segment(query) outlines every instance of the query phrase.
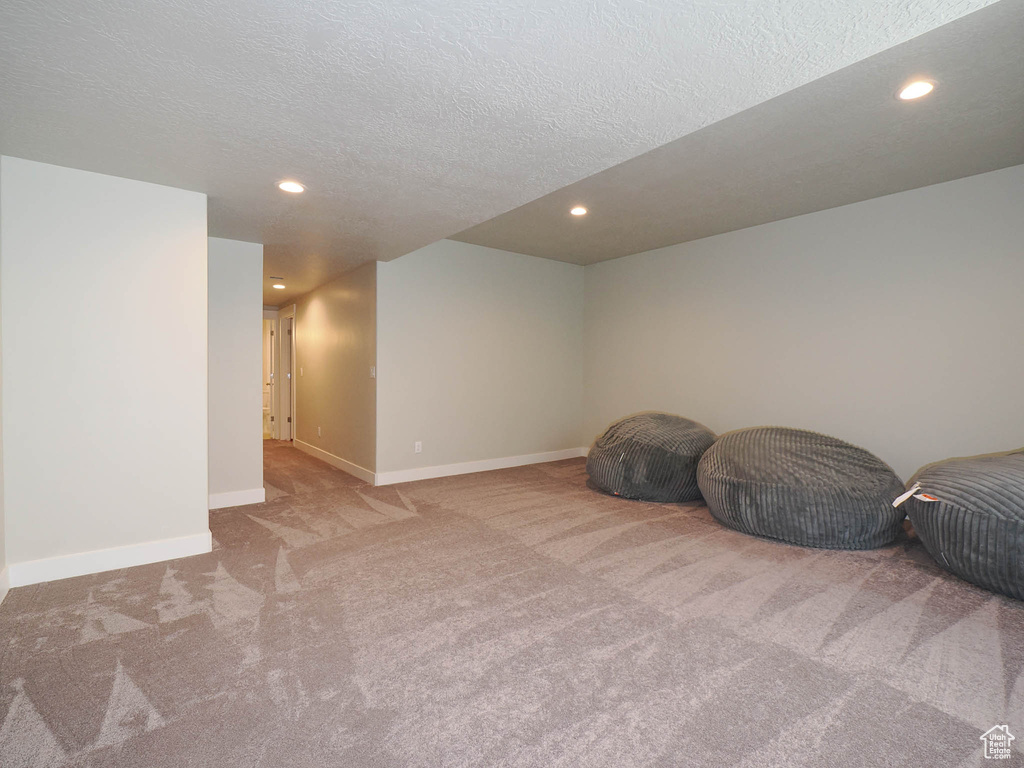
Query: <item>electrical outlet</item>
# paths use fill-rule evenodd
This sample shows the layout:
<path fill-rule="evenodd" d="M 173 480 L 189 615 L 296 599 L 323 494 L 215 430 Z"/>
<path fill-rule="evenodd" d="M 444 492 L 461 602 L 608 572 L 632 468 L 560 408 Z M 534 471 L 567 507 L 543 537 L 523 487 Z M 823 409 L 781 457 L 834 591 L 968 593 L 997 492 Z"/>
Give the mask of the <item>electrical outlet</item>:
<path fill-rule="evenodd" d="M 414 453 L 418 453 L 416 454 L 422 453 L 422 442 L 418 441 L 417 440 L 414 444 Z"/>
<path fill-rule="evenodd" d="M 370 378 L 376 378 L 376 375 L 375 366 L 371 366 L 370 369 Z"/>
<path fill-rule="evenodd" d="M 321 428 L 320 426 L 317 426 L 317 435 L 318 437 L 322 437 L 322 433 Z"/>

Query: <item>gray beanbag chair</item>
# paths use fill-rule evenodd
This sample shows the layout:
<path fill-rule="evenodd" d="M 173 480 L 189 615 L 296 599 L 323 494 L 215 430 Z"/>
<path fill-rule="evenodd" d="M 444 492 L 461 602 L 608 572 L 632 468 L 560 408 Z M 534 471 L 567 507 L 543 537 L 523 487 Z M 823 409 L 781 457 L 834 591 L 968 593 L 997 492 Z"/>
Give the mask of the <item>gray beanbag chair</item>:
<path fill-rule="evenodd" d="M 950 460 L 922 468 L 910 483 L 920 483 L 920 495 L 909 497 L 905 505 L 915 531 L 929 552 L 939 565 L 966 580 L 987 589 L 1024 600 L 1024 452 Z"/>
<path fill-rule="evenodd" d="M 593 486 L 608 493 L 630 499 L 657 502 L 682 502 L 700 499 L 696 478 L 696 467 L 701 456 L 715 440 L 715 434 L 699 423 L 672 414 L 652 412 L 628 417 L 612 424 L 597 440 L 589 452 L 586 467 Z"/>
<path fill-rule="evenodd" d="M 722 436 L 705 454 L 698 467 L 698 483 L 712 515 L 722 524 L 743 532 L 805 546 L 835 549 L 871 549 L 891 543 L 901 531 L 904 511 L 892 508 L 892 502 L 903 490 L 903 484 L 890 467 L 869 452 L 838 439 L 808 431 L 787 428 L 763 427 L 737 431 Z"/>

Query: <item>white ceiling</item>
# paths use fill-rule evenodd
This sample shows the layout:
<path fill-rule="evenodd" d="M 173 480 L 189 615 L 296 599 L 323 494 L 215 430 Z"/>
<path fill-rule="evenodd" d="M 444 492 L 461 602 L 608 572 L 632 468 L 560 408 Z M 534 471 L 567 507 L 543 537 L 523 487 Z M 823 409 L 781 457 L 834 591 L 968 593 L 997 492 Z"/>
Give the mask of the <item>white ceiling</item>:
<path fill-rule="evenodd" d="M 283 275 L 290 288 L 270 300 L 281 303 L 368 259 L 390 259 L 496 216 L 988 5 L 990 0 L 705 0 L 685 3 L 638 0 L 496 0 L 407 0 L 403 2 L 312 0 L 4 0 L 0 10 L 0 153 L 207 192 L 211 235 L 265 243 L 265 273 Z M 272 186 L 284 177 L 298 178 L 310 187 L 302 197 L 286 197 Z"/>
<path fill-rule="evenodd" d="M 580 264 L 589 264 L 875 197 L 1024 163 L 1024 0 L 1005 0 L 543 197 L 452 237 L 467 242 Z M 919 101 L 902 102 L 894 95 L 912 74 L 938 81 L 937 90 Z M 570 216 L 569 209 L 582 203 L 591 213 L 581 218 Z"/>

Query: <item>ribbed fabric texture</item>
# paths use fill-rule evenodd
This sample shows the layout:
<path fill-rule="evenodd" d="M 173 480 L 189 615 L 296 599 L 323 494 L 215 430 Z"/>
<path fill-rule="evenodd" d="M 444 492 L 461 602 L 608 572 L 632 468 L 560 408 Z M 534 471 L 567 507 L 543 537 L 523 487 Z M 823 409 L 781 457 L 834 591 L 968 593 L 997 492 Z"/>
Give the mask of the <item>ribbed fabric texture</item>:
<path fill-rule="evenodd" d="M 715 434 L 697 422 L 672 414 L 652 412 L 628 417 L 613 424 L 597 440 L 589 452 L 586 468 L 593 486 L 608 493 L 630 499 L 657 502 L 684 502 L 700 499 L 696 476 L 697 464 L 704 452 L 714 443 Z"/>
<path fill-rule="evenodd" d="M 1024 601 L 1024 453 L 1003 455 L 951 460 L 922 468 L 912 480 L 921 484 L 921 493 L 936 497 L 939 501 L 927 502 L 911 497 L 905 504 L 915 531 L 929 552 L 939 565 L 966 580 L 984 588 Z"/>
<path fill-rule="evenodd" d="M 867 451 L 840 440 L 810 431 L 775 427 L 760 427 L 725 434 L 705 453 L 698 467 L 698 484 L 712 515 L 724 525 L 743 532 L 805 546 L 835 549 L 871 549 L 891 543 L 900 532 L 905 513 L 890 504 L 903 490 L 903 484 L 890 467 Z"/>

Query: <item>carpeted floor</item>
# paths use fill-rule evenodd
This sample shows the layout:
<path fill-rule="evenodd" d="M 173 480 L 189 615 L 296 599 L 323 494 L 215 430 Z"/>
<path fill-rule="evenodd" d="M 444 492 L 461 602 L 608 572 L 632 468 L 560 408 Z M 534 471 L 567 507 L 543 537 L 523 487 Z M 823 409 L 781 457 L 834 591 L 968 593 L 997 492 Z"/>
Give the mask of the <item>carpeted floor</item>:
<path fill-rule="evenodd" d="M 374 489 L 283 444 L 266 445 L 267 503 L 211 513 L 215 550 L 208 555 L 12 590 L 0 609 L 0 766 L 264 767 L 483 766 L 986 766 L 980 735 L 1004 723 L 1024 746 L 1024 604 L 983 592 L 939 570 L 912 538 L 880 551 L 845 553 L 810 550 L 751 538 L 716 525 L 702 505 L 647 505 L 600 495 L 586 488 L 583 459 Z M 1024 765 L 1020 750 L 996 765 Z"/>

